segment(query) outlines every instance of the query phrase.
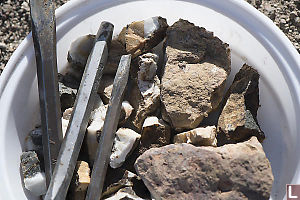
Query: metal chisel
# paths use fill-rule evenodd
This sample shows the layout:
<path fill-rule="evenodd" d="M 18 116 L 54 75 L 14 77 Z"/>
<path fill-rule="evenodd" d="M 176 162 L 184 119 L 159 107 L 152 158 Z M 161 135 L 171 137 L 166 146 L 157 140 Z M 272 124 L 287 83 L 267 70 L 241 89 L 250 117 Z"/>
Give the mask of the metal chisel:
<path fill-rule="evenodd" d="M 112 94 L 108 105 L 108 109 L 106 115 L 102 132 L 100 138 L 99 144 L 97 150 L 96 156 L 91 176 L 91 182 L 88 188 L 86 200 L 99 200 L 101 196 L 104 182 L 111 153 L 113 142 L 118 124 L 121 108 L 121 104 L 123 99 L 124 93 L 128 80 L 129 73 L 131 60 L 131 55 L 125 55 L 121 57 L 121 58 L 116 75 L 114 80 Z"/>
<path fill-rule="evenodd" d="M 47 186 L 49 185 L 60 147 L 62 141 L 61 114 L 58 86 L 57 66 L 56 49 L 56 28 L 54 8 L 51 0 L 30 0 L 30 9 L 32 24 L 32 34 L 36 58 L 37 71 L 40 105 L 41 123 L 43 135 L 42 136 L 43 149 L 46 180 Z"/>
<path fill-rule="evenodd" d="M 65 138 L 64 138 L 50 184 L 44 200 L 64 200 L 66 196 L 71 180 L 84 137 L 90 115 L 94 106 L 98 88 L 99 86 L 101 76 L 102 78 L 103 69 L 106 63 L 108 55 L 108 47 L 111 41 L 114 26 L 108 22 L 102 22 L 96 36 L 94 46 L 89 56 L 81 82 L 77 95 L 72 115 L 67 129 Z"/>

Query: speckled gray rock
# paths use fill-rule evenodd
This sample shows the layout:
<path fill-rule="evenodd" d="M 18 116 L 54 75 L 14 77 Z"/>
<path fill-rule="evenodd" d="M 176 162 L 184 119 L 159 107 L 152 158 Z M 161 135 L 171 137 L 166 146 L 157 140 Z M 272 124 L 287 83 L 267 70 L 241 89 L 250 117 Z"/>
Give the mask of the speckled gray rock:
<path fill-rule="evenodd" d="M 221 147 L 196 147 L 190 144 L 174 144 L 159 148 L 153 148 L 147 151 L 136 160 L 135 167 L 138 174 L 142 179 L 149 190 L 153 198 L 157 200 L 162 199 L 214 199 L 218 200 L 247 199 L 269 199 L 273 181 L 273 177 L 270 164 L 266 157 L 261 145 L 254 136 L 250 140 L 242 143 L 225 145 Z"/>
<path fill-rule="evenodd" d="M 264 140 L 265 136 L 261 129 L 260 129 L 256 118 L 259 105 L 259 75 L 257 71 L 253 68 L 245 64 L 236 75 L 233 82 L 226 95 L 227 101 L 223 109 L 218 121 L 218 133 L 220 138 L 224 138 L 224 143 L 238 142 L 246 140 L 252 136 L 256 136 L 261 143 Z M 222 146 L 222 142 L 220 139 L 221 144 Z"/>
<path fill-rule="evenodd" d="M 223 43 L 219 38 L 213 36 L 213 33 L 206 31 L 206 29 L 198 27 L 187 21 L 181 19 L 168 28 L 166 40 L 166 62 L 164 71 L 162 76 L 161 87 L 161 100 L 165 110 L 163 113 L 163 119 L 171 123 L 174 128 L 179 130 L 196 128 L 200 123 L 213 109 L 217 108 L 222 99 L 225 87 L 225 83 L 230 72 L 230 51 L 227 44 Z"/>
<path fill-rule="evenodd" d="M 28 152 L 23 152 L 20 157 L 21 162 L 20 165 L 21 170 L 23 177 L 24 185 L 26 189 L 36 196 L 42 195 L 46 193 L 47 188 L 46 187 L 46 181 L 45 174 L 41 172 L 40 163 L 40 162 L 37 155 L 34 151 L 26 151 Z"/>

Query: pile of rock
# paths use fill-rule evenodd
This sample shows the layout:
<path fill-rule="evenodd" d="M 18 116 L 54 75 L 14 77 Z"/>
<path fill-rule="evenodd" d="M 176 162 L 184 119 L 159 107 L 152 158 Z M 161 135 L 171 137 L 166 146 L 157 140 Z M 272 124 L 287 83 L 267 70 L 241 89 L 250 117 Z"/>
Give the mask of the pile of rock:
<path fill-rule="evenodd" d="M 261 144 L 265 137 L 256 118 L 259 105 L 259 73 L 253 68 L 245 64 L 236 75 L 232 84 L 225 95 L 225 85 L 231 70 L 230 48 L 212 33 L 185 20 L 181 19 L 169 27 L 163 17 L 154 17 L 143 21 L 134 22 L 126 26 L 112 42 L 108 60 L 98 93 L 98 100 L 93 111 L 72 183 L 69 190 L 68 198 L 82 200 L 89 182 L 90 165 L 92 166 L 102 130 L 109 100 L 111 96 L 113 80 L 121 55 L 131 53 L 133 57 L 130 75 L 118 127 L 115 137 L 102 199 L 264 199 L 269 198 L 273 181 L 273 177 L 269 161 L 266 157 Z M 81 77 L 91 46 L 92 34 L 80 38 L 73 43 L 68 55 L 70 66 L 66 73 L 60 76 L 60 85 L 63 127 L 67 127 Z M 202 121 L 217 109 L 221 110 L 217 123 L 204 127 Z"/>

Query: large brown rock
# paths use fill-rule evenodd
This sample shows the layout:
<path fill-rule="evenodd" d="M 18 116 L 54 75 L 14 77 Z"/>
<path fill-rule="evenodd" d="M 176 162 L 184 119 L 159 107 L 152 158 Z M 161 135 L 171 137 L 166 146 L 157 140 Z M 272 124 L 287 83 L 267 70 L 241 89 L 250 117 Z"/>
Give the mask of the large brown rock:
<path fill-rule="evenodd" d="M 269 161 L 267 159 L 261 145 L 254 136 L 250 140 L 243 143 L 225 145 L 221 147 L 198 147 L 188 144 L 174 144 L 159 148 L 154 148 L 147 151 L 136 160 L 135 167 L 137 172 L 151 193 L 152 197 L 156 199 L 224 199 L 232 200 L 233 199 L 253 199 L 258 200 L 265 199 L 269 199 L 273 181 L 273 177 Z"/>
<path fill-rule="evenodd" d="M 253 68 L 245 64 L 236 75 L 233 82 L 226 95 L 227 101 L 223 109 L 218 121 L 218 132 L 221 143 L 227 143 L 238 142 L 246 140 L 252 136 L 256 136 L 261 143 L 264 140 L 265 136 L 258 124 L 256 118 L 259 105 L 259 89 L 258 85 L 259 81 L 259 75 L 257 71 Z"/>
<path fill-rule="evenodd" d="M 199 125 L 203 118 L 207 116 L 213 109 L 217 108 L 222 99 L 225 87 L 225 83 L 230 72 L 230 51 L 227 44 L 223 43 L 219 38 L 213 36 L 213 33 L 206 31 L 206 29 L 198 27 L 187 21 L 181 19 L 168 28 L 166 40 L 166 52 L 165 68 L 162 76 L 161 91 L 161 98 L 165 111 L 162 113 L 165 120 L 169 120 L 173 127 L 179 130 L 184 129 L 191 129 L 195 128 Z"/>

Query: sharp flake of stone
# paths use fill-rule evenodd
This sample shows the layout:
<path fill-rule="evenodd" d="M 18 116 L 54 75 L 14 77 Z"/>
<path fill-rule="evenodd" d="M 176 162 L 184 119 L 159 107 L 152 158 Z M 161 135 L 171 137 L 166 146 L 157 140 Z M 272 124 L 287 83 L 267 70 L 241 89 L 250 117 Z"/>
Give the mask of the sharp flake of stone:
<path fill-rule="evenodd" d="M 112 149 L 112 153 L 110 157 L 110 166 L 113 168 L 117 168 L 121 166 L 125 161 L 126 158 L 133 150 L 137 145 L 141 136 L 141 135 L 130 129 L 126 128 L 120 128 L 116 133 L 113 147 Z"/>
<path fill-rule="evenodd" d="M 134 191 L 131 187 L 128 187 L 120 189 L 117 193 L 112 196 L 108 198 L 105 199 L 107 200 L 143 200 L 143 199 L 136 195 Z"/>
<path fill-rule="evenodd" d="M 143 123 L 147 116 L 154 114 L 159 107 L 160 103 L 160 81 L 156 74 L 158 57 L 156 54 L 149 53 L 139 56 L 138 60 L 138 64 L 139 68 L 137 72 L 137 77 L 132 80 L 131 94 L 130 95 L 129 100 L 134 109 L 133 119 L 132 124 L 140 131 Z"/>
<path fill-rule="evenodd" d="M 233 82 L 226 95 L 227 101 L 223 109 L 218 121 L 218 133 L 220 138 L 225 140 L 219 144 L 226 143 L 238 142 L 246 140 L 252 136 L 256 136 L 261 143 L 264 140 L 265 136 L 261 129 L 260 129 L 256 118 L 259 105 L 259 75 L 257 71 L 253 68 L 245 64 L 236 75 Z"/>
<path fill-rule="evenodd" d="M 261 145 L 254 136 L 250 140 L 242 143 L 225 145 L 221 147 L 196 147 L 190 144 L 174 144 L 159 148 L 153 148 L 147 151 L 136 160 L 135 169 L 146 185 L 154 199 L 269 199 L 273 181 L 273 177 L 271 167 Z"/>
<path fill-rule="evenodd" d="M 76 168 L 75 166 L 75 171 L 73 175 L 71 183 L 69 193 L 70 191 L 71 198 L 69 199 L 76 200 L 84 200 L 87 189 L 90 182 L 90 169 L 88 163 L 83 161 L 77 161 Z"/>
<path fill-rule="evenodd" d="M 165 19 L 161 17 L 153 17 L 142 21 L 138 21 L 134 22 L 123 28 L 118 37 L 118 39 L 123 45 L 128 53 L 132 54 L 133 57 L 136 57 L 141 54 L 150 50 L 157 45 L 164 39 L 168 25 L 167 24 L 166 19 Z"/>
<path fill-rule="evenodd" d="M 205 117 L 214 109 L 216 109 L 222 100 L 225 87 L 225 83 L 230 72 L 230 51 L 227 44 L 223 43 L 219 38 L 213 36 L 213 33 L 207 31 L 206 29 L 198 27 L 187 21 L 181 19 L 168 28 L 165 46 L 166 46 L 166 57 L 164 71 L 162 76 L 161 91 L 161 100 L 165 111 L 162 119 L 168 120 L 175 129 L 179 130 L 196 128 Z"/>
<path fill-rule="evenodd" d="M 76 98 L 77 90 L 67 86 L 60 82 L 59 83 L 59 89 L 60 97 L 61 109 L 63 113 L 67 108 L 69 108 L 73 107 L 74 103 Z"/>
<path fill-rule="evenodd" d="M 30 191 L 33 195 L 38 196 L 43 195 L 45 194 L 47 189 L 46 186 L 46 180 L 45 175 L 42 171 L 41 173 L 40 162 L 36 153 L 33 151 L 26 151 L 28 152 L 23 152 L 21 156 L 20 155 L 21 163 L 21 170 L 24 180 L 23 178 L 25 188 Z"/>
<path fill-rule="evenodd" d="M 88 35 L 82 36 L 73 41 L 68 52 L 68 61 L 72 64 L 82 69 L 84 69 L 85 66 L 89 55 L 93 47 L 95 39 L 95 35 L 90 35 L 92 34 Z"/>
<path fill-rule="evenodd" d="M 150 116 L 152 117 L 147 117 L 144 122 L 142 130 L 140 146 L 139 147 L 139 153 L 141 154 L 145 152 L 147 150 L 151 148 L 160 147 L 170 144 L 171 133 L 171 129 L 169 125 L 167 124 L 162 120 L 154 116 Z"/>
<path fill-rule="evenodd" d="M 217 146 L 217 142 L 216 135 L 217 131 L 215 126 L 210 126 L 203 128 L 204 127 L 197 128 L 186 132 L 180 133 L 174 136 L 174 143 L 186 143 L 193 144 L 197 146 Z"/>

